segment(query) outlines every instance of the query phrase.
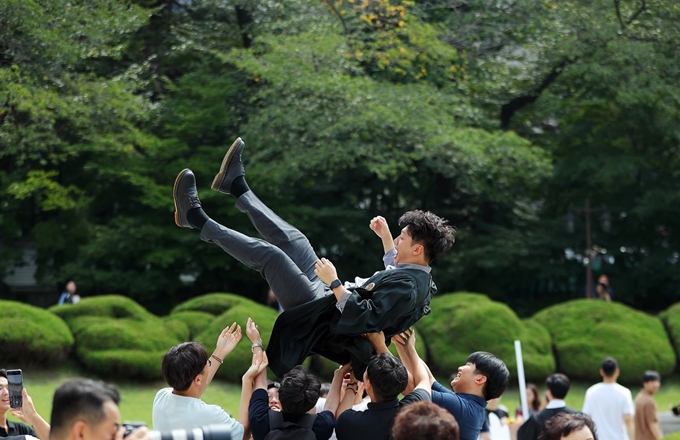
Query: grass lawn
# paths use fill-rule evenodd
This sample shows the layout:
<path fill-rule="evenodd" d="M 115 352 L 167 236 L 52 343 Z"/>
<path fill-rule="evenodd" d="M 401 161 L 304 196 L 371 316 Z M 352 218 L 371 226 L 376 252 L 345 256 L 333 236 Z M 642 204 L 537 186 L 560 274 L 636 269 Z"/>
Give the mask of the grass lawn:
<path fill-rule="evenodd" d="M 27 390 L 32 397 L 39 412 L 48 421 L 50 417 L 52 396 L 57 387 L 65 380 L 72 377 L 90 377 L 81 369 L 77 365 L 69 364 L 53 370 L 24 369 L 24 383 Z M 123 421 L 143 421 L 151 425 L 152 404 L 156 393 L 159 389 L 167 385 L 161 381 L 149 382 L 133 382 L 122 380 L 107 380 L 119 389 L 122 399 L 120 408 Z M 234 384 L 218 381 L 214 381 L 205 392 L 202 398 L 206 403 L 217 404 L 233 416 L 237 417 L 240 395 L 240 384 Z M 680 377 L 674 376 L 663 380 L 661 388 L 655 399 L 660 412 L 669 412 L 671 405 L 677 405 L 680 398 Z M 566 400 L 568 405 L 576 409 L 582 408 L 585 391 L 592 384 L 580 383 L 573 383 Z M 519 403 L 519 391 L 516 383 L 511 383 L 511 388 L 502 396 L 502 403 L 508 407 L 512 416 Z M 639 390 L 640 386 L 630 386 L 634 398 Z M 444 380 L 440 382 L 448 386 L 448 382 Z M 545 385 L 539 387 L 544 393 Z M 320 378 L 322 382 L 331 378 Z"/>

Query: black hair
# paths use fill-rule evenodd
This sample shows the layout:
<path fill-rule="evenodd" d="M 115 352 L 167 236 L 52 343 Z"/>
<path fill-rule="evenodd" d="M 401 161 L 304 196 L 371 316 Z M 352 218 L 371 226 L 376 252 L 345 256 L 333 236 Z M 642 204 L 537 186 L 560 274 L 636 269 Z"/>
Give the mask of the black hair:
<path fill-rule="evenodd" d="M 272 388 L 276 388 L 277 390 L 279 389 L 281 385 L 279 382 L 273 381 L 268 381 L 267 387 L 267 391 L 268 390 Z"/>
<path fill-rule="evenodd" d="M 0 377 L 5 377 L 3 378 L 8 379 L 7 374 L 5 369 L 0 369 Z"/>
<path fill-rule="evenodd" d="M 546 421 L 537 440 L 560 440 L 564 437 L 575 431 L 579 431 L 585 427 L 588 427 L 593 435 L 593 439 L 597 440 L 597 435 L 594 423 L 590 417 L 583 413 L 566 413 L 562 412 L 555 415 Z"/>
<path fill-rule="evenodd" d="M 105 403 L 112 402 L 118 406 L 120 400 L 120 396 L 117 390 L 104 382 L 87 379 L 69 379 L 60 386 L 55 392 L 53 399 L 51 417 L 51 437 L 66 437 L 74 422 L 81 420 L 93 427 L 105 420 L 106 414 L 104 407 Z"/>
<path fill-rule="evenodd" d="M 409 234 L 413 242 L 423 245 L 425 259 L 430 263 L 438 256 L 449 250 L 455 242 L 456 230 L 455 226 L 447 225 L 448 221 L 428 211 L 415 210 L 404 213 L 399 219 L 398 224 L 402 229 L 406 227 Z"/>
<path fill-rule="evenodd" d="M 195 377 L 203 371 L 208 361 L 209 357 L 204 347 L 200 344 L 196 342 L 185 342 L 172 347 L 165 355 L 162 362 L 162 374 L 164 379 L 174 390 L 181 391 L 186 391 L 190 386 Z"/>
<path fill-rule="evenodd" d="M 561 373 L 557 373 L 549 376 L 546 381 L 546 385 L 555 399 L 564 399 L 566 396 L 570 388 L 570 382 L 567 376 Z"/>
<path fill-rule="evenodd" d="M 298 365 L 285 374 L 281 383 L 279 390 L 279 399 L 283 413 L 295 416 L 299 416 L 304 414 L 316 405 L 319 397 L 320 383 L 314 375 L 308 373 L 303 366 Z"/>
<path fill-rule="evenodd" d="M 396 399 L 401 392 L 405 389 L 408 384 L 408 372 L 400 360 L 389 353 L 381 353 L 373 356 L 370 361 L 366 369 L 367 376 L 371 383 L 376 398 L 378 402 L 390 401 Z"/>
<path fill-rule="evenodd" d="M 656 371 L 652 370 L 648 370 L 643 374 L 642 381 L 643 384 L 652 381 L 660 381 L 661 379 L 660 374 Z"/>
<path fill-rule="evenodd" d="M 539 389 L 537 385 L 533 383 L 527 383 L 526 386 L 527 390 L 531 390 L 534 396 L 532 401 L 528 403 L 531 408 L 535 411 L 539 411 L 541 402 L 540 401 L 540 393 Z"/>
<path fill-rule="evenodd" d="M 508 387 L 510 374 L 508 369 L 504 362 L 499 358 L 491 353 L 482 351 L 470 354 L 465 363 L 474 363 L 477 373 L 484 375 L 487 379 L 482 391 L 485 399 L 487 401 L 501 396 Z"/>
<path fill-rule="evenodd" d="M 613 376 L 618 368 L 618 364 L 615 358 L 611 357 L 606 357 L 603 361 L 601 365 L 602 372 L 603 372 L 605 376 L 609 378 Z"/>

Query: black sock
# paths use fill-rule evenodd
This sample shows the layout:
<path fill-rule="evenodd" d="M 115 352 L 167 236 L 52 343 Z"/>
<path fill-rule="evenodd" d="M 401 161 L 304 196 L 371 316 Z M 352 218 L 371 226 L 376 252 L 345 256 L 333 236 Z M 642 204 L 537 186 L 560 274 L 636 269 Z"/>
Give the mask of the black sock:
<path fill-rule="evenodd" d="M 204 225 L 210 218 L 202 209 L 201 207 L 190 209 L 187 213 L 187 219 L 190 225 L 200 230 Z"/>
<path fill-rule="evenodd" d="M 233 180 L 230 188 L 230 192 L 234 197 L 238 198 L 246 192 L 251 190 L 250 189 L 245 180 L 245 178 L 242 174 L 242 176 L 238 176 Z"/>

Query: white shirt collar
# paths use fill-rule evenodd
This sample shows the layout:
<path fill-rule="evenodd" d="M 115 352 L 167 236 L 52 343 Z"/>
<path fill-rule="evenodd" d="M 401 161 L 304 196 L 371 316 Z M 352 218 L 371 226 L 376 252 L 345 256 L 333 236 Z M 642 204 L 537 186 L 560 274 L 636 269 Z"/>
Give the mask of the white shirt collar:
<path fill-rule="evenodd" d="M 560 399 L 553 399 L 546 405 L 546 409 L 553 409 L 562 408 L 566 407 L 566 403 L 564 400 Z"/>

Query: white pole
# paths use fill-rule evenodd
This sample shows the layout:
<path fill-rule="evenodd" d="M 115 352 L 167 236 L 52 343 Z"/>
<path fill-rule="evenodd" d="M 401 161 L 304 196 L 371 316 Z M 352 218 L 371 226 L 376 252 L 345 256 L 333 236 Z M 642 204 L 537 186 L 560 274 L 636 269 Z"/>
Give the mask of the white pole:
<path fill-rule="evenodd" d="M 514 340 L 516 356 L 518 377 L 520 392 L 520 398 L 522 409 L 522 413 L 525 421 L 529 418 L 528 403 L 526 397 L 526 383 L 525 378 L 521 344 L 519 340 Z"/>

